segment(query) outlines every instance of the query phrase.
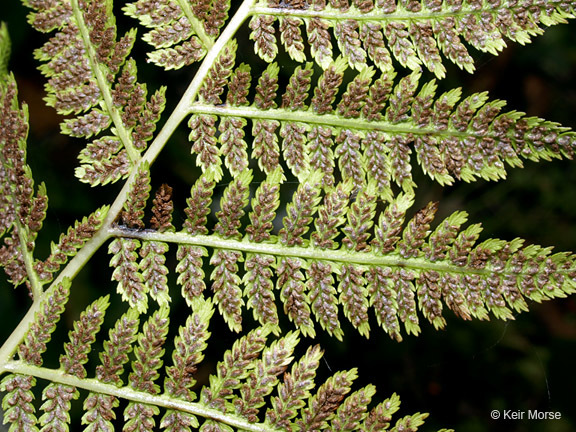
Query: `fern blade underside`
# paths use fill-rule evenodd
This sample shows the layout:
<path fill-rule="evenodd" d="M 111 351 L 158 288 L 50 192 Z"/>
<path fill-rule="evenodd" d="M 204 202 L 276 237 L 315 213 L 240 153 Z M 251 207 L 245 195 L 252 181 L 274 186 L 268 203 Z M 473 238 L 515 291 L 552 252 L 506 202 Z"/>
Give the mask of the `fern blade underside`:
<path fill-rule="evenodd" d="M 200 63 L 198 75 L 166 124 L 188 122 L 190 150 L 200 171 L 184 204 L 173 197 L 169 185 L 156 186 L 150 167 L 167 138 L 155 130 L 166 105 L 166 87 L 151 92 L 138 79 L 137 61 L 130 56 L 138 35 L 134 28 L 119 37 L 112 0 L 23 0 L 33 10 L 28 21 L 38 31 L 54 34 L 35 54 L 46 80 L 47 104 L 66 116 L 61 133 L 86 140 L 75 175 L 93 187 L 127 179 L 119 198 L 69 227 L 43 261 L 35 256 L 35 241 L 46 216 L 48 195 L 44 184 L 35 186 L 26 160 L 27 108 L 18 101 L 15 78 L 7 72 L 8 38 L 5 26 L 0 27 L 0 252 L 0 263 L 15 286 L 26 284 L 33 300 L 30 311 L 0 351 L 4 420 L 13 431 L 77 431 L 71 415 L 76 404 L 84 411 L 80 421 L 85 431 L 202 431 L 417 430 L 428 415 L 419 413 L 390 421 L 400 404 L 397 394 L 378 404 L 373 384 L 353 390 L 357 369 L 338 372 L 319 383 L 322 348 L 310 345 L 299 358 L 295 353 L 302 337 L 314 337 L 319 329 L 342 341 L 342 318 L 368 339 L 376 322 L 393 340 L 419 334 L 422 318 L 441 330 L 447 309 L 463 319 L 511 319 L 534 303 L 576 292 L 576 256 L 517 240 L 481 239 L 481 224 L 467 225 L 467 212 L 458 211 L 436 223 L 437 202 L 413 212 L 415 185 L 412 174 L 411 153 L 425 173 L 442 186 L 462 181 L 504 179 L 508 167 L 521 167 L 524 160 L 538 161 L 573 157 L 576 134 L 558 124 L 504 109 L 505 103 L 480 92 L 464 97 L 460 88 L 438 94 L 437 81 L 422 82 L 422 68 L 444 78 L 443 56 L 471 73 L 475 66 L 466 46 L 497 55 L 509 40 L 525 44 L 549 26 L 565 22 L 575 12 L 572 3 L 461 2 L 357 0 L 251 0 L 237 7 L 230 0 L 140 0 L 127 3 L 122 11 L 146 29 L 141 39 L 152 46 L 147 61 L 168 70 Z M 63 348 L 51 340 L 68 305 L 71 290 L 82 289 L 74 277 L 97 249 L 108 246 L 111 278 L 118 294 L 101 296 L 76 315 Z M 199 374 L 211 336 L 210 325 L 217 310 L 232 332 L 241 333 L 204 382 Z M 255 52 L 267 65 L 242 63 L 239 26 L 245 22 Z M 58 366 L 46 365 L 46 350 L 61 352 Z M 187 308 L 185 317 L 177 305 L 173 279 Z M 246 329 L 246 316 L 250 312 L 259 327 Z M 287 316 L 295 329 L 284 331 L 280 317 Z M 174 207 L 183 208 L 181 220 L 173 221 Z M 401 76 L 397 64 L 411 71 Z M 280 60 L 283 49 L 291 62 Z"/>
<path fill-rule="evenodd" d="M 460 1 L 452 2 L 426 1 L 420 2 L 372 0 L 366 1 L 337 1 L 317 0 L 297 1 L 261 0 L 257 3 L 255 15 L 250 24 L 257 54 L 267 62 L 274 61 L 278 52 L 278 39 L 293 61 L 306 61 L 305 48 L 307 44 L 316 63 L 325 68 L 332 62 L 335 51 L 340 51 L 351 67 L 360 70 L 370 60 L 384 73 L 395 69 L 392 59 L 409 69 L 416 70 L 427 68 L 439 78 L 445 77 L 446 70 L 442 62 L 442 55 L 467 72 L 474 72 L 474 61 L 463 41 L 478 50 L 496 55 L 506 46 L 505 38 L 523 44 L 530 42 L 531 38 L 544 32 L 540 25 L 548 26 L 563 23 L 574 15 L 574 5 L 563 2 L 551 2 L 544 5 L 537 2 L 521 3 L 498 1 L 485 3 L 476 1 Z M 276 38 L 276 22 L 281 36 Z"/>

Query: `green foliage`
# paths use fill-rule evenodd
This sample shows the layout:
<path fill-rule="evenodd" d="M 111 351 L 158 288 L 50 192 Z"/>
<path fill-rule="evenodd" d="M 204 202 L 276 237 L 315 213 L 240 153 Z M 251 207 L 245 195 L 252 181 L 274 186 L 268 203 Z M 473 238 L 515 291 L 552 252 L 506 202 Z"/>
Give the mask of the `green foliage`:
<path fill-rule="evenodd" d="M 498 181 L 527 160 L 535 162 L 574 157 L 576 134 L 562 125 L 503 108 L 506 103 L 479 92 L 466 96 L 460 88 L 440 92 L 438 81 L 446 76 L 443 56 L 470 73 L 475 67 L 466 45 L 497 56 L 508 40 L 525 44 L 549 25 L 564 23 L 575 12 L 572 3 L 552 1 L 524 2 L 337 0 L 248 0 L 234 5 L 228 0 L 139 0 L 115 9 L 113 0 L 23 0 L 31 27 L 50 36 L 33 54 L 45 79 L 46 103 L 62 116 L 61 133 L 83 141 L 75 177 L 93 187 L 124 181 L 116 196 L 66 230 L 42 260 L 35 246 L 47 215 L 49 193 L 43 183 L 35 186 L 27 161 L 28 109 L 18 98 L 16 81 L 8 69 L 10 46 L 6 25 L 0 28 L 0 261 L 10 283 L 28 287 L 30 308 L 0 349 L 4 420 L 12 431 L 69 431 L 83 425 L 86 431 L 217 431 L 418 430 L 428 415 L 419 413 L 392 420 L 401 403 L 396 394 L 381 402 L 372 383 L 354 390 L 357 368 L 318 377 L 323 350 L 316 344 L 299 351 L 300 340 L 324 333 L 342 342 L 349 327 L 368 339 L 377 325 L 394 340 L 421 333 L 422 317 L 437 329 L 445 329 L 447 312 L 466 320 L 511 319 L 534 303 L 565 296 L 576 292 L 576 256 L 519 240 L 483 239 L 481 224 L 467 224 L 468 213 L 456 210 L 437 223 L 438 202 L 413 211 L 417 186 L 413 163 L 440 186 L 479 180 Z M 146 60 L 166 70 L 196 65 L 191 83 L 177 104 L 167 103 L 165 85 L 152 91 L 137 78 L 142 59 L 131 57 L 139 36 L 136 27 L 119 36 L 116 13 L 122 12 L 144 28 L 141 39 L 152 47 Z M 187 198 L 172 189 L 152 166 L 182 124 L 187 124 L 191 181 Z M 79 313 L 70 306 L 70 297 L 83 289 L 79 272 L 105 247 L 111 258 L 104 293 Z M 204 381 L 199 372 L 219 317 L 237 337 Z M 56 334 L 69 324 L 71 329 L 61 351 Z M 46 355 L 61 352 L 58 368 L 47 366 Z M 81 398 L 83 414 L 74 418 L 73 405 Z M 437 80 L 422 79 L 430 71 Z M 247 43 L 257 56 L 245 53 Z"/>

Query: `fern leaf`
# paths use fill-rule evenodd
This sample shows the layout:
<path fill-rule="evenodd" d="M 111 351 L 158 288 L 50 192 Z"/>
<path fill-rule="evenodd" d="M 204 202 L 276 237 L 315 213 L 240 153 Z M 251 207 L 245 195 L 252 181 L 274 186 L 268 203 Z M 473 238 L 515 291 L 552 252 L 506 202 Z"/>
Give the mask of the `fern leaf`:
<path fill-rule="evenodd" d="M 10 424 L 8 431 L 13 432 L 21 431 L 34 432 L 38 431 L 36 425 L 38 421 L 35 414 L 35 408 L 33 404 L 34 396 L 32 389 L 36 384 L 36 379 L 31 376 L 9 374 L 4 377 L 0 383 L 0 391 L 5 392 L 2 404 L 4 424 Z"/>
<path fill-rule="evenodd" d="M 118 246 L 124 243 L 135 249 L 139 238 L 160 243 L 185 242 L 179 252 L 181 279 L 202 277 L 201 256 L 211 255 L 214 301 L 232 330 L 240 331 L 244 305 L 253 310 L 254 318 L 277 332 L 278 319 L 273 293 L 278 293 L 286 315 L 304 335 L 315 335 L 314 320 L 329 334 L 342 339 L 339 309 L 361 334 L 368 337 L 370 332 L 370 315 L 374 314 L 379 325 L 393 338 L 401 341 L 403 332 L 419 335 L 421 315 L 437 328 L 445 327 L 444 308 L 449 309 L 462 318 L 488 319 L 491 314 L 501 319 L 513 319 L 513 312 L 526 311 L 528 299 L 539 302 L 574 292 L 574 257 L 566 253 L 552 254 L 551 249 L 537 246 L 523 246 L 523 240 L 505 241 L 492 238 L 479 243 L 482 227 L 477 223 L 464 228 L 467 217 L 465 212 L 456 212 L 434 227 L 437 203 L 430 203 L 404 223 L 407 212 L 414 202 L 414 193 L 400 194 L 385 206 L 378 206 L 378 184 L 372 181 L 354 196 L 352 179 L 322 189 L 322 172 L 312 173 L 294 192 L 292 201 L 286 205 L 282 228 L 274 235 L 272 222 L 280 211 L 278 199 L 284 177 L 278 168 L 263 182 L 251 201 L 250 222 L 245 222 L 252 171 L 245 170 L 225 188 L 212 236 L 202 223 L 207 224 L 213 184 L 209 175 L 200 178 L 192 191 L 195 200 L 189 202 L 195 210 L 184 224 L 185 232 L 129 232 L 131 239 L 121 238 L 114 242 L 115 262 L 125 255 L 126 270 L 135 252 L 121 254 Z M 204 291 L 203 282 L 190 279 L 188 283 L 195 292 L 188 302 Z M 245 275 L 241 278 L 239 264 L 245 260 Z M 134 280 L 136 273 L 131 271 L 126 273 Z"/>
<path fill-rule="evenodd" d="M 210 406 L 225 412 L 227 405 L 227 401 L 236 389 L 240 388 L 241 382 L 249 376 L 250 372 L 255 366 L 256 359 L 265 346 L 267 336 L 270 335 L 271 327 L 265 327 L 253 330 L 246 335 L 235 342 L 231 349 L 225 353 L 224 358 L 217 366 L 217 375 L 210 378 L 210 388 L 204 388 L 201 394 L 201 400 Z"/>
<path fill-rule="evenodd" d="M 46 345 L 49 341 L 58 321 L 63 311 L 69 295 L 70 289 L 70 281 L 66 278 L 63 282 L 57 285 L 48 293 L 47 300 L 44 302 L 28 332 L 25 339 L 19 348 L 19 355 L 21 359 L 28 363 L 36 365 L 42 365 L 41 355 L 46 351 Z"/>
<path fill-rule="evenodd" d="M 323 384 L 319 387 L 316 395 L 309 399 L 308 407 L 304 409 L 302 419 L 296 423 L 299 431 L 322 429 L 326 428 L 326 422 L 330 420 L 335 416 L 335 412 L 346 394 L 350 392 L 350 387 L 353 381 L 357 378 L 357 373 L 355 369 L 350 371 L 340 372 L 331 377 Z"/>
<path fill-rule="evenodd" d="M 412 73 L 394 82 L 394 73 L 375 77 L 373 69 L 365 67 L 347 83 L 342 102 L 334 106 L 337 93 L 344 85 L 345 61 L 340 57 L 321 74 L 315 87 L 311 89 L 314 79 L 309 64 L 295 69 L 282 96 L 282 106 L 278 109 L 274 100 L 278 89 L 278 66 L 269 66 L 259 79 L 251 107 L 239 107 L 223 103 L 215 91 L 211 93 L 218 99 L 208 104 L 207 96 L 191 104 L 193 151 L 199 154 L 199 164 L 206 169 L 221 170 L 221 162 L 215 136 L 216 121 L 220 118 L 223 129 L 232 117 L 239 127 L 235 135 L 246 141 L 244 127 L 251 119 L 254 143 L 253 154 L 264 172 L 269 173 L 279 164 L 280 140 L 283 158 L 292 174 L 302 181 L 316 169 L 326 170 L 326 184 L 331 185 L 336 165 L 344 179 L 350 179 L 361 186 L 376 181 L 380 197 L 390 200 L 393 196 L 392 183 L 396 184 L 408 193 L 414 186 L 410 156 L 413 151 L 424 172 L 442 185 L 453 184 L 456 180 L 473 181 L 477 179 L 496 180 L 506 177 L 506 165 L 521 167 L 523 159 L 537 161 L 563 157 L 572 158 L 574 151 L 574 133 L 555 123 L 523 115 L 517 111 L 503 112 L 503 101 L 489 101 L 485 93 L 478 93 L 462 99 L 459 88 L 437 96 L 435 81 L 420 85 L 420 73 Z M 242 150 L 244 144 L 221 147 L 222 157 L 239 160 L 238 165 L 227 163 L 233 173 L 248 165 L 245 152 L 238 153 L 238 145 Z M 306 103 L 311 93 L 310 106 Z"/>
<path fill-rule="evenodd" d="M 166 306 L 171 300 L 168 291 L 168 269 L 166 266 L 166 252 L 168 252 L 168 244 L 161 242 L 144 242 L 140 250 L 140 254 L 142 260 L 138 266 L 144 280 L 146 286 L 146 290 L 155 301 L 161 306 Z"/>
<path fill-rule="evenodd" d="M 283 338 L 276 341 L 262 351 L 261 359 L 257 361 L 246 382 L 242 387 L 240 391 L 240 397 L 234 400 L 236 411 L 251 422 L 257 422 L 259 409 L 265 405 L 265 397 L 272 393 L 278 382 L 278 376 L 284 372 L 293 359 L 292 354 L 299 341 L 297 332 L 289 332 Z"/>
<path fill-rule="evenodd" d="M 182 286 L 182 294 L 187 303 L 191 306 L 193 299 L 201 295 L 205 288 L 204 277 L 204 273 L 202 269 L 202 257 L 208 254 L 205 248 L 186 245 L 179 245 L 177 255 L 179 262 L 176 270 L 179 274 L 177 282 Z M 186 231 L 192 234 L 205 234 L 208 232 L 206 227 L 207 217 L 210 213 L 210 206 L 212 202 L 212 195 L 215 185 L 214 172 L 208 171 L 197 180 L 190 193 L 191 197 L 187 200 L 188 208 L 185 210 L 187 218 L 184 224 Z"/>
<path fill-rule="evenodd" d="M 62 283 L 57 285 L 49 291 L 46 300 L 44 301 L 26 335 L 24 342 L 20 345 L 18 350 L 19 356 L 24 362 L 38 366 L 42 364 L 42 355 L 45 351 L 62 313 L 70 292 L 70 281 L 66 278 Z M 0 384 L 0 389 L 6 393 L 2 407 L 4 411 L 4 423 L 10 423 L 10 431 L 39 431 L 36 427 L 38 420 L 35 414 L 36 410 L 33 404 L 34 396 L 32 389 L 36 384 L 35 378 L 31 376 L 15 375 L 7 375 Z"/>
<path fill-rule="evenodd" d="M 115 269 L 112 275 L 112 280 L 118 281 L 117 292 L 123 296 L 121 297 L 140 312 L 146 312 L 148 305 L 147 290 L 142 275 L 139 271 L 137 261 L 138 255 L 136 251 L 141 245 L 140 241 L 134 239 L 118 238 L 111 242 L 108 249 L 108 253 L 113 254 L 110 264 Z"/>
<path fill-rule="evenodd" d="M 40 279 L 44 282 L 49 282 L 52 278 L 54 273 L 58 271 L 62 265 L 63 265 L 81 249 L 83 245 L 91 239 L 101 226 L 108 212 L 108 207 L 102 207 L 80 222 L 77 221 L 74 226 L 69 228 L 66 234 L 61 234 L 58 244 L 51 243 L 51 253 L 46 260 L 35 262 L 35 269 Z"/>
<path fill-rule="evenodd" d="M 132 388 L 152 394 L 157 394 L 161 388 L 155 382 L 160 376 L 158 370 L 162 365 L 162 357 L 164 353 L 163 345 L 168 331 L 168 311 L 167 307 L 160 307 L 148 320 L 144 325 L 142 331 L 138 336 L 138 345 L 134 350 L 136 359 L 132 364 L 132 371 L 129 376 L 129 381 Z M 154 417 L 160 412 L 157 406 L 141 403 L 130 402 L 124 411 L 124 431 L 152 431 L 155 425 Z"/>
<path fill-rule="evenodd" d="M 121 375 L 128 360 L 128 356 L 132 349 L 132 345 L 136 338 L 139 321 L 136 309 L 132 309 L 120 318 L 109 333 L 109 339 L 104 342 L 104 350 L 99 354 L 101 365 L 96 368 L 96 376 L 100 381 L 117 385 L 122 385 Z M 119 404 L 118 398 L 114 396 L 95 393 L 90 393 L 85 400 L 83 406 L 85 413 L 82 418 L 82 423 L 87 425 L 84 431 L 115 431 L 112 422 L 116 417 L 114 410 Z"/>
<path fill-rule="evenodd" d="M 322 353 L 318 346 L 313 346 L 307 350 L 306 354 L 292 367 L 291 372 L 285 373 L 283 382 L 278 386 L 278 396 L 272 398 L 272 408 L 268 409 L 266 415 L 268 422 L 273 425 L 281 427 L 285 429 L 289 429 L 292 419 L 297 415 L 297 411 L 305 405 L 304 401 L 310 397 L 310 392 L 315 386 L 314 380 Z"/>
<path fill-rule="evenodd" d="M 145 149 L 165 104 L 165 88 L 160 88 L 148 99 L 146 85 L 138 83 L 136 62 L 128 58 L 136 37 L 135 29 L 118 38 L 111 0 L 100 0 L 86 3 L 78 0 L 66 2 L 38 3 L 26 4 L 35 10 L 29 14 L 29 22 L 40 32 L 56 32 L 47 43 L 35 52 L 36 58 L 42 62 L 41 71 L 48 78 L 46 102 L 62 114 L 74 114 L 62 122 L 62 132 L 71 136 L 89 138 L 97 136 L 79 155 L 80 165 L 75 172 L 78 178 L 92 185 L 106 184 L 126 177 Z"/>
<path fill-rule="evenodd" d="M 442 55 L 461 68 L 469 72 L 474 72 L 474 63 L 465 43 L 478 50 L 496 55 L 506 46 L 506 39 L 523 44 L 529 43 L 532 37 L 543 33 L 542 25 L 549 26 L 565 22 L 567 18 L 573 18 L 573 5 L 556 3 L 550 7 L 534 2 L 524 5 L 502 3 L 479 5 L 471 1 L 459 2 L 455 5 L 438 2 L 358 2 L 351 8 L 348 1 L 336 2 L 277 2 L 273 0 L 259 0 L 250 23 L 251 37 L 255 42 L 255 52 L 266 62 L 274 61 L 278 52 L 277 43 L 282 44 L 293 60 L 301 62 L 307 61 L 302 48 L 303 30 L 311 49 L 311 53 L 317 64 L 324 68 L 328 65 L 336 46 L 353 69 L 362 70 L 370 61 L 385 73 L 393 69 L 392 57 L 404 67 L 417 71 L 423 66 L 442 79 L 447 71 L 443 64 Z M 279 38 L 273 26 L 278 20 Z"/>
<path fill-rule="evenodd" d="M 35 186 L 26 158 L 28 108 L 18 101 L 15 78 L 6 71 L 9 43 L 5 26 L 0 26 L 0 263 L 13 285 L 27 284 L 33 300 L 30 309 L 0 349 L 4 416 L 10 431 L 75 431 L 80 421 L 86 431 L 113 431 L 120 422 L 124 431 L 280 431 L 418 430 L 428 415 L 419 413 L 392 420 L 401 403 L 396 395 L 370 408 L 376 390 L 372 384 L 353 390 L 358 370 L 338 371 L 317 387 L 315 381 L 323 351 L 313 345 L 293 364 L 300 336 L 316 336 L 316 324 L 336 339 L 343 340 L 342 318 L 367 339 L 378 325 L 395 340 L 421 333 L 422 317 L 437 329 L 444 329 L 448 312 L 464 319 L 512 319 L 532 303 L 576 293 L 576 256 L 522 241 L 484 238 L 480 224 L 468 224 L 468 215 L 460 210 L 436 223 L 437 202 L 414 212 L 413 162 L 442 187 L 458 181 L 499 180 L 524 162 L 574 157 L 575 133 L 556 123 L 504 109 L 505 103 L 480 92 L 466 96 L 458 88 L 439 94 L 437 81 L 422 82 L 425 68 L 439 79 L 447 74 L 443 56 L 470 73 L 475 68 L 469 48 L 497 55 L 509 40 L 524 44 L 548 27 L 573 18 L 573 4 L 554 2 L 513 3 L 369 0 L 247 0 L 238 6 L 229 0 L 132 0 L 121 9 L 146 29 L 141 39 L 152 46 L 147 60 L 165 69 L 177 69 L 202 61 L 183 98 L 157 133 L 169 92 L 164 85 L 153 91 L 138 79 L 137 59 L 129 58 L 138 34 L 134 28 L 118 36 L 113 0 L 24 0 L 31 25 L 51 39 L 34 52 L 46 81 L 46 103 L 62 115 L 61 133 L 86 141 L 75 176 L 92 186 L 127 180 L 115 199 L 63 232 L 44 262 L 35 256 L 35 245 L 47 213 L 48 195 L 44 184 Z M 103 296 L 89 304 L 71 326 L 57 370 L 47 367 L 49 344 L 62 315 L 86 299 L 81 292 L 70 305 L 72 279 L 106 243 L 118 296 Z M 170 187 L 162 183 L 151 200 L 152 185 L 161 184 L 151 166 L 178 126 L 187 119 L 191 155 L 200 171 L 182 210 Z M 211 320 L 216 308 L 231 331 L 241 333 L 249 309 L 260 326 L 243 334 L 226 350 L 212 375 L 200 373 L 209 344 Z M 260 69 L 241 51 L 247 38 L 267 67 Z M 175 280 L 188 307 L 181 310 L 170 284 Z M 283 309 L 294 329 L 283 334 L 278 307 Z M 91 354 L 103 330 L 109 331 L 97 356 Z M 411 71 L 397 77 L 397 64 Z M 274 63 L 281 52 L 290 60 Z M 72 405 L 83 410 L 79 420 Z M 213 289 L 206 290 L 207 273 Z"/>
<path fill-rule="evenodd" d="M 358 430 L 361 424 L 368 414 L 367 412 L 367 408 L 376 391 L 375 386 L 369 385 L 364 388 L 355 392 L 346 398 L 342 404 L 339 407 L 333 420 L 332 421 L 331 430 L 341 432 Z"/>
<path fill-rule="evenodd" d="M 65 353 L 60 358 L 60 365 L 66 373 L 83 379 L 87 375 L 84 365 L 88 360 L 87 355 L 104 320 L 104 314 L 109 304 L 108 296 L 96 301 L 81 314 L 79 320 L 75 322 L 73 331 L 69 334 L 70 341 L 64 345 Z M 71 401 L 79 397 L 79 392 L 75 387 L 61 384 L 51 383 L 43 390 L 43 397 L 45 401 L 41 408 L 44 412 L 39 421 L 42 426 L 42 431 L 67 431 L 70 418 L 69 414 Z"/>
<path fill-rule="evenodd" d="M 0 264 L 4 269 L 9 278 L 15 286 L 25 283 L 32 295 L 39 296 L 41 289 L 41 282 L 33 267 L 33 253 L 35 246 L 35 240 L 45 218 L 48 200 L 45 186 L 41 184 L 35 191 L 31 170 L 26 161 L 26 139 L 28 132 L 28 110 L 26 105 L 21 106 L 18 100 L 17 87 L 13 75 L 6 73 L 0 77 L 0 167 L 0 238 L 4 237 L 0 251 Z M 0 52 L 4 51 L 9 43 L 5 29 L 0 36 Z"/>
<path fill-rule="evenodd" d="M 263 325 L 267 323 L 277 325 L 279 321 L 273 293 L 274 285 L 272 281 L 273 269 L 277 263 L 273 256 L 262 254 L 247 254 L 245 265 L 246 272 L 243 281 L 245 285 L 244 296 L 248 298 L 247 307 L 253 310 L 254 318 Z M 279 168 L 267 176 L 266 181 L 262 183 L 255 193 L 251 206 L 253 210 L 249 215 L 251 224 L 245 229 L 251 241 L 259 243 L 269 241 L 271 237 L 271 233 L 276 212 L 280 204 L 280 185 L 285 179 Z M 275 333 L 279 331 L 279 327 L 275 327 Z"/>

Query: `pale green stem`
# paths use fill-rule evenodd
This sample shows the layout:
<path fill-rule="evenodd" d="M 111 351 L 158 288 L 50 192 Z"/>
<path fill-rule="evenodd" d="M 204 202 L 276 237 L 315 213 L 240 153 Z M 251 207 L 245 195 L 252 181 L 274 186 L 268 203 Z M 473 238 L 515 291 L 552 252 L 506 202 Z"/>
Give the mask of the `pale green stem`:
<path fill-rule="evenodd" d="M 238 251 L 249 253 L 298 258 L 320 261 L 346 263 L 364 266 L 409 268 L 415 270 L 437 271 L 443 273 L 456 273 L 489 275 L 495 272 L 489 267 L 478 269 L 463 266 L 458 266 L 445 261 L 434 262 L 422 257 L 410 258 L 405 258 L 395 253 L 391 253 L 383 255 L 369 252 L 359 252 L 343 250 L 330 250 L 311 247 L 286 246 L 279 243 L 258 243 L 247 240 L 239 240 L 227 239 L 213 235 L 193 235 L 183 232 L 165 232 L 132 230 L 116 227 L 110 230 L 111 236 L 135 238 L 144 241 L 155 241 L 178 244 L 183 244 Z M 507 274 L 500 270 L 499 274 Z"/>
<path fill-rule="evenodd" d="M 125 127 L 119 112 L 115 106 L 113 100 L 110 90 L 110 83 L 100 67 L 100 64 L 97 58 L 97 54 L 91 42 L 89 31 L 85 22 L 81 11 L 78 4 L 78 0 L 72 0 L 71 2 L 75 19 L 77 23 L 87 54 L 90 64 L 90 68 L 95 77 L 103 99 L 106 106 L 106 110 L 113 122 L 118 135 L 125 148 L 132 163 L 136 163 L 140 157 L 138 150 L 134 147 L 132 139 L 128 131 Z"/>
<path fill-rule="evenodd" d="M 266 425 L 252 423 L 236 415 L 224 413 L 215 409 L 211 409 L 199 403 L 188 402 L 164 395 L 154 395 L 127 387 L 117 387 L 113 385 L 104 383 L 96 379 L 80 378 L 65 373 L 64 371 L 29 365 L 20 361 L 11 361 L 4 366 L 4 370 L 19 374 L 24 374 L 47 380 L 51 382 L 74 387 L 96 393 L 109 395 L 139 403 L 147 404 L 185 412 L 227 424 L 241 430 L 253 432 L 281 432 L 277 429 Z"/>
<path fill-rule="evenodd" d="M 41 296 L 43 292 L 42 284 L 34 267 L 34 259 L 32 251 L 28 251 L 27 239 L 24 229 L 19 220 L 18 216 L 16 216 L 16 226 L 17 226 L 20 248 L 25 265 L 28 279 L 30 286 L 33 300 Z"/>
<path fill-rule="evenodd" d="M 485 133 L 463 132 L 452 128 L 441 130 L 433 127 L 420 127 L 410 122 L 393 123 L 385 121 L 371 121 L 360 118 L 346 118 L 332 114 L 317 114 L 311 111 L 293 111 L 286 109 L 273 109 L 261 110 L 255 107 L 216 106 L 205 104 L 195 103 L 189 109 L 190 113 L 199 114 L 214 114 L 220 116 L 240 117 L 253 119 L 270 120 L 275 120 L 283 122 L 298 122 L 340 128 L 347 128 L 357 130 L 378 131 L 395 134 L 432 135 L 454 136 L 463 138 L 470 137 L 482 138 L 490 135 Z"/>

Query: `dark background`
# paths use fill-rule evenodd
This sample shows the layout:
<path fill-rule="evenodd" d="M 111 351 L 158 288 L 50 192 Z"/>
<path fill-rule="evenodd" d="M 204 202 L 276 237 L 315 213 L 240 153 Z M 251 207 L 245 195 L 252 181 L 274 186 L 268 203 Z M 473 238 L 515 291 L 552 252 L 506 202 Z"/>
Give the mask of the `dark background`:
<path fill-rule="evenodd" d="M 418 411 L 431 413 L 423 430 L 446 427 L 468 432 L 493 431 L 576 431 L 576 378 L 574 370 L 576 359 L 576 302 L 574 296 L 531 306 L 531 312 L 518 315 L 515 321 L 463 322 L 446 311 L 447 329 L 439 332 L 422 320 L 420 337 L 405 336 L 403 343 L 394 342 L 373 323 L 369 340 L 364 339 L 343 319 L 345 338 L 341 344 L 319 330 L 316 341 L 327 350 L 319 374 L 325 377 L 338 370 L 359 367 L 359 377 L 355 389 L 370 382 L 377 386 L 379 400 L 395 392 L 401 396 L 402 406 L 396 418 Z M 525 169 L 510 170 L 508 180 L 497 183 L 478 182 L 441 188 L 423 176 L 414 164 L 416 181 L 419 185 L 415 210 L 430 200 L 440 200 L 440 218 L 458 209 L 469 211 L 471 223 L 482 222 L 485 229 L 481 238 L 524 238 L 529 242 L 571 251 L 576 249 L 576 162 L 556 161 L 552 163 L 526 163 Z M 74 176 L 76 157 L 84 142 L 59 135 L 59 118 L 52 109 L 42 106 L 43 79 L 37 71 L 31 49 L 41 46 L 42 40 L 26 26 L 24 11 L 17 0 L 4 0 L 0 18 L 8 23 L 13 42 L 11 67 L 19 83 L 21 99 L 29 103 L 31 128 L 28 158 L 37 183 L 45 181 L 50 200 L 48 217 L 38 245 L 38 256 L 43 257 L 49 252 L 49 244 L 74 221 L 113 200 L 119 190 L 119 185 L 93 188 L 77 182 Z M 465 95 L 488 89 L 491 97 L 509 101 L 507 107 L 576 128 L 576 22 L 552 28 L 525 47 L 513 43 L 498 57 L 472 51 L 476 61 L 477 73 L 470 75 L 447 63 L 449 77 L 438 84 L 442 90 L 462 85 Z M 153 179 L 174 185 L 176 203 L 182 205 L 188 193 L 190 181 L 198 175 L 186 141 L 187 131 L 182 127 L 153 168 Z M 116 290 L 111 280 L 106 251 L 99 251 L 91 264 L 84 269 L 73 285 L 74 291 L 63 321 L 69 324 L 90 300 Z M 15 291 L 0 277 L 0 314 L 4 323 L 0 328 L 0 339 L 4 341 L 24 313 L 29 301 L 22 287 Z M 193 70 L 163 72 L 140 63 L 140 77 L 151 89 L 166 83 L 170 85 L 168 114 L 193 75 Z M 215 363 L 235 339 L 216 316 L 212 325 L 213 339 L 200 379 L 213 370 Z M 491 410 L 529 411 L 560 411 L 562 419 L 553 421 L 490 420 Z M 46 366 L 57 367 L 66 330 L 59 330 L 54 337 L 54 355 L 46 359 Z M 186 307 L 177 302 L 178 287 L 172 282 L 174 295 L 173 326 L 175 316 L 185 316 Z M 142 55 L 146 47 L 138 42 L 135 56 Z M 251 52 L 242 53 L 249 60 L 253 58 Z M 119 305 L 111 314 L 121 313 Z M 240 47 L 252 46 L 241 42 Z"/>

